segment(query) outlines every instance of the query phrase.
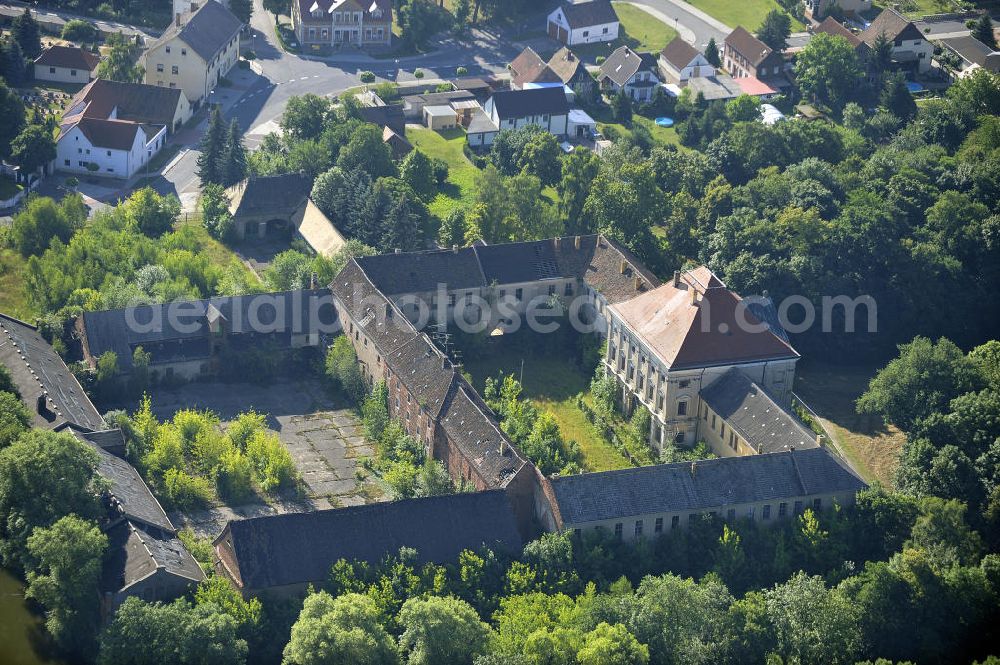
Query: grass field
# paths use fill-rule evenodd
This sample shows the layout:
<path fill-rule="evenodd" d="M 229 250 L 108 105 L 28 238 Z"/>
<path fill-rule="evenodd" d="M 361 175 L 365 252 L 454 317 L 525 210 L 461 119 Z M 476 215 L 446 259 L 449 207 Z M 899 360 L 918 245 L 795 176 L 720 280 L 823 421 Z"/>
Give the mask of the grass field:
<path fill-rule="evenodd" d="M 798 395 L 818 414 L 835 441 L 857 470 L 868 480 L 878 480 L 891 487 L 905 435 L 895 427 L 885 425 L 879 416 L 859 415 L 855 409 L 855 401 L 867 387 L 869 381 L 880 366 L 841 366 L 812 361 L 803 361 L 798 368 L 795 390 Z"/>
<path fill-rule="evenodd" d="M 896 3 L 877 2 L 872 5 L 881 7 L 898 5 L 900 11 L 912 18 L 918 18 L 925 15 L 961 11 L 965 8 L 962 3 L 951 0 L 903 0 L 902 2 Z"/>
<path fill-rule="evenodd" d="M 0 251 L 0 312 L 4 313 L 29 322 L 36 314 L 28 299 L 24 278 L 24 272 L 26 268 L 26 261 L 14 250 L 3 248 Z"/>
<path fill-rule="evenodd" d="M 701 10 L 732 28 L 742 26 L 750 31 L 754 31 L 759 27 L 767 13 L 774 9 L 781 9 L 776 0 L 686 0 L 693 6 Z M 804 25 L 792 16 L 792 31 L 804 30 Z"/>
<path fill-rule="evenodd" d="M 583 60 L 591 62 L 598 56 L 605 57 L 624 44 L 636 51 L 659 53 L 677 33 L 674 29 L 640 8 L 623 2 L 614 2 L 613 4 L 620 21 L 620 34 L 618 39 L 609 43 L 597 43 L 572 47 L 573 51 Z"/>
<path fill-rule="evenodd" d="M 600 437 L 595 429 L 576 405 L 576 395 L 588 391 L 590 378 L 565 358 L 518 354 L 514 352 L 499 352 L 489 351 L 477 354 L 481 357 L 474 360 L 467 358 L 465 368 L 473 377 L 476 389 L 482 390 L 487 377 L 495 377 L 501 371 L 519 376 L 523 360 L 523 384 L 525 396 L 538 407 L 552 412 L 565 439 L 576 441 L 582 449 L 586 468 L 593 472 L 631 467 L 628 461 L 614 448 Z"/>
<path fill-rule="evenodd" d="M 450 212 L 457 207 L 471 205 L 475 195 L 475 181 L 478 170 L 462 152 L 466 140 L 464 130 L 458 129 L 437 132 L 426 128 L 406 127 L 406 137 L 414 147 L 418 148 L 430 157 L 443 159 L 449 166 L 449 175 L 446 183 L 429 206 L 430 212 L 443 219 Z"/>

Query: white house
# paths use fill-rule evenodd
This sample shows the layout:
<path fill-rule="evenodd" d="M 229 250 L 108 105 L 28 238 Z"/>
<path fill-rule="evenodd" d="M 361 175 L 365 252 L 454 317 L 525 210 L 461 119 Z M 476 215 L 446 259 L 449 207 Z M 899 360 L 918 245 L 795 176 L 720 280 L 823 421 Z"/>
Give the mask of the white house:
<path fill-rule="evenodd" d="M 38 80 L 68 83 L 86 84 L 93 78 L 100 60 L 99 56 L 82 48 L 54 45 L 44 50 L 34 61 L 34 78 Z"/>
<path fill-rule="evenodd" d="M 165 144 L 167 133 L 165 125 L 150 125 L 123 120 L 82 117 L 73 124 L 63 129 L 57 142 L 57 168 L 65 172 L 88 174 L 127 179 L 142 169 Z"/>
<path fill-rule="evenodd" d="M 564 90 L 560 87 L 498 91 L 488 99 L 484 108 L 485 112 L 492 122 L 499 130 L 519 128 L 534 124 L 557 136 L 564 136 L 567 132 L 569 109 Z"/>
<path fill-rule="evenodd" d="M 640 54 L 633 51 L 628 46 L 622 46 L 613 52 L 602 65 L 597 79 L 602 90 L 616 95 L 622 89 L 626 96 L 635 101 L 643 102 L 652 100 L 654 90 L 659 82 L 656 75 L 657 61 L 653 54 L 646 53 Z"/>
<path fill-rule="evenodd" d="M 196 12 L 207 0 L 173 0 L 173 15 L 192 13 Z M 228 0 L 214 0 L 228 9 L 230 5 Z"/>
<path fill-rule="evenodd" d="M 547 33 L 552 37 L 570 46 L 589 43 L 613 41 L 618 38 L 620 25 L 617 15 L 609 0 L 591 0 L 583 2 L 565 2 L 547 16 Z"/>
<path fill-rule="evenodd" d="M 902 70 L 915 70 L 921 74 L 930 70 L 934 51 L 934 47 L 914 23 L 892 8 L 885 8 L 860 35 L 860 39 L 872 49 L 882 37 L 892 43 L 892 64 Z"/>
<path fill-rule="evenodd" d="M 682 85 L 692 78 L 705 78 L 715 76 L 716 72 L 715 68 L 702 53 L 682 39 L 680 36 L 676 36 L 661 52 L 658 59 L 659 70 L 665 82 Z"/>

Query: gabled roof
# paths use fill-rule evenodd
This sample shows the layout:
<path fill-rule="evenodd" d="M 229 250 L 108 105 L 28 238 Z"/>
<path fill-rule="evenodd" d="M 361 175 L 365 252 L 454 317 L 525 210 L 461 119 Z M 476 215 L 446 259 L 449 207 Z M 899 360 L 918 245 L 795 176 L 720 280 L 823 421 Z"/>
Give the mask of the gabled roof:
<path fill-rule="evenodd" d="M 974 37 L 969 35 L 965 36 L 954 37 L 938 40 L 944 45 L 968 62 L 979 65 L 981 67 L 987 67 L 987 59 L 996 60 L 1000 60 L 1000 53 L 984 44 Z"/>
<path fill-rule="evenodd" d="M 706 267 L 683 273 L 676 283 L 670 282 L 630 300 L 611 306 L 612 311 L 670 368 L 701 367 L 784 358 L 796 358 L 799 354 L 765 324 L 762 331 L 755 330 L 762 324 L 747 306 L 743 317 L 750 326 L 744 325 L 739 316 L 740 297 L 731 291 Z"/>
<path fill-rule="evenodd" d="M 507 553 L 519 553 L 522 544 L 510 502 L 504 491 L 496 490 L 406 500 L 303 513 L 293 513 L 231 521 L 214 543 L 225 552 L 221 564 L 228 566 L 230 555 L 237 569 L 228 571 L 242 588 L 255 589 L 326 581 L 332 565 L 340 559 L 360 560 L 375 564 L 405 547 L 417 549 L 418 562 L 450 563 L 464 550 L 490 546 Z"/>
<path fill-rule="evenodd" d="M 409 252 L 356 258 L 357 263 L 374 285 L 384 294 L 434 292 L 441 284 L 450 289 L 480 288 L 484 283 L 483 273 L 472 248 L 453 249 L 421 252 Z"/>
<path fill-rule="evenodd" d="M 143 130 L 142 125 L 131 121 L 119 120 L 108 120 L 96 118 L 83 117 L 75 125 L 94 147 L 113 150 L 130 151 L 135 144 L 136 134 Z M 61 133 L 60 138 L 67 134 L 68 130 Z M 143 138 L 145 143 L 146 138 L 144 134 Z"/>
<path fill-rule="evenodd" d="M 753 67 L 759 66 L 773 51 L 771 48 L 741 26 L 737 26 L 725 39 L 725 44 L 739 53 L 749 61 Z"/>
<path fill-rule="evenodd" d="M 185 43 L 207 63 L 211 63 L 216 54 L 223 50 L 232 39 L 237 36 L 243 23 L 222 5 L 214 0 L 207 0 L 197 11 L 180 16 L 180 25 L 175 21 L 168 26 L 162 35 L 147 48 L 147 52 L 156 49 L 177 37 Z"/>
<path fill-rule="evenodd" d="M 35 327 L 0 313 L 0 363 L 7 367 L 25 405 L 34 416 L 35 425 L 50 429 L 67 422 L 92 430 L 106 430 L 103 419 L 63 360 L 42 336 Z M 38 398 L 44 394 L 45 414 L 38 414 Z"/>
<path fill-rule="evenodd" d="M 293 173 L 267 176 L 252 176 L 231 187 L 227 192 L 230 199 L 230 210 L 234 217 L 246 216 L 271 215 L 278 217 L 286 217 L 304 207 L 312 189 L 312 179 L 303 174 Z"/>
<path fill-rule="evenodd" d="M 590 78 L 584 64 L 569 48 L 564 46 L 557 51 L 553 55 L 548 62 L 548 68 L 555 73 L 564 84 L 567 84 L 580 73 Z"/>
<path fill-rule="evenodd" d="M 109 544 L 102 571 L 101 590 L 112 593 L 125 592 L 134 584 L 160 571 L 185 579 L 192 583 L 200 582 L 205 576 L 199 565 L 177 537 L 169 535 L 163 536 L 144 529 L 141 525 L 126 520 L 107 531 Z"/>
<path fill-rule="evenodd" d="M 550 481 L 564 525 L 570 525 L 662 513 L 702 512 L 727 506 L 768 501 L 778 501 L 814 495 L 854 493 L 865 488 L 866 484 L 826 448 L 820 447 L 807 450 L 664 464 L 612 471 L 553 477 Z"/>
<path fill-rule="evenodd" d="M 44 66 L 76 69 L 90 72 L 96 68 L 100 61 L 100 57 L 82 48 L 54 45 L 47 48 L 35 59 L 34 64 Z"/>
<path fill-rule="evenodd" d="M 725 420 L 747 443 L 759 453 L 769 453 L 817 447 L 816 435 L 805 427 L 799 420 L 776 403 L 766 391 L 737 368 L 732 368 L 700 392 L 702 398 L 712 410 Z"/>
<path fill-rule="evenodd" d="M 541 58 L 533 49 L 527 47 L 510 63 L 511 81 L 512 85 L 519 87 L 527 83 L 535 82 L 544 83 L 561 82 L 562 80 Z"/>
<path fill-rule="evenodd" d="M 601 80 L 608 78 L 620 86 L 626 85 L 636 73 L 643 69 L 655 69 L 655 58 L 651 59 L 634 51 L 627 46 L 620 46 L 601 64 L 599 78 Z"/>
<path fill-rule="evenodd" d="M 575 29 L 610 23 L 618 22 L 619 18 L 609 0 L 590 0 L 583 2 L 563 2 L 560 6 L 570 28 Z"/>
<path fill-rule="evenodd" d="M 675 68 L 679 70 L 689 65 L 701 53 L 678 35 L 666 45 L 660 54 L 661 58 Z"/>
<path fill-rule="evenodd" d="M 892 8 L 885 8 L 860 35 L 860 39 L 869 46 L 874 46 L 879 36 L 884 34 L 889 41 L 901 40 L 921 40 L 926 38 L 913 22 Z"/>
<path fill-rule="evenodd" d="M 386 364 L 412 395 L 417 395 L 420 406 L 436 419 L 448 396 L 455 373 L 455 369 L 447 357 L 421 332 L 384 356 Z"/>
<path fill-rule="evenodd" d="M 823 33 L 835 36 L 840 36 L 847 40 L 852 46 L 856 48 L 862 44 L 861 38 L 848 29 L 833 17 L 828 15 L 814 30 L 814 33 Z"/>
<path fill-rule="evenodd" d="M 388 127 L 401 136 L 405 136 L 405 127 L 406 121 L 402 104 L 388 104 L 381 106 L 362 106 L 357 109 L 360 118 L 366 122 L 383 127 Z"/>
<path fill-rule="evenodd" d="M 77 93 L 74 97 L 64 118 L 65 122 L 72 122 L 74 116 L 80 116 L 107 119 L 117 110 L 116 117 L 121 120 L 172 126 L 182 93 L 181 89 L 136 83 L 128 83 L 99 79 L 95 79 Z"/>
<path fill-rule="evenodd" d="M 560 87 L 518 90 L 508 90 L 495 92 L 490 99 L 497 112 L 497 116 L 502 120 L 509 118 L 519 118 L 532 115 L 562 115 L 568 113 L 568 106 L 564 90 Z"/>

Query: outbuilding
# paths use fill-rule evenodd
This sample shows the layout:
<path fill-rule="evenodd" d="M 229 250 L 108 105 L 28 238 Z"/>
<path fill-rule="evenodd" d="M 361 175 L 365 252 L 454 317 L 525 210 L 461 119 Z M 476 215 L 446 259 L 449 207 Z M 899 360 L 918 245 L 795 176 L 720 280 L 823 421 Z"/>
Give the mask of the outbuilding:
<path fill-rule="evenodd" d="M 451 129 L 457 127 L 457 116 L 456 111 L 450 106 L 442 105 L 424 106 L 423 113 L 425 126 L 436 131 Z"/>

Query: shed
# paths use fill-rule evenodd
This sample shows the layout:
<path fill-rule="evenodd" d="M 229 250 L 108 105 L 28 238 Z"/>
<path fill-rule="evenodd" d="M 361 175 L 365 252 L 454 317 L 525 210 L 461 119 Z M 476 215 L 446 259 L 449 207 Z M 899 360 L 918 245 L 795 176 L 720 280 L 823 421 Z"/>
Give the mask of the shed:
<path fill-rule="evenodd" d="M 587 138 L 596 134 L 596 121 L 587 114 L 583 109 L 569 109 L 567 131 L 567 135 L 572 138 Z"/>
<path fill-rule="evenodd" d="M 425 126 L 433 130 L 439 130 L 452 129 L 457 126 L 457 115 L 455 111 L 451 106 L 441 105 L 434 105 L 423 107 L 423 117 Z"/>

